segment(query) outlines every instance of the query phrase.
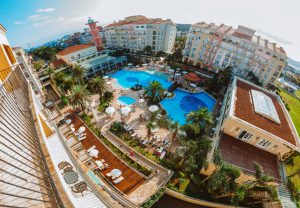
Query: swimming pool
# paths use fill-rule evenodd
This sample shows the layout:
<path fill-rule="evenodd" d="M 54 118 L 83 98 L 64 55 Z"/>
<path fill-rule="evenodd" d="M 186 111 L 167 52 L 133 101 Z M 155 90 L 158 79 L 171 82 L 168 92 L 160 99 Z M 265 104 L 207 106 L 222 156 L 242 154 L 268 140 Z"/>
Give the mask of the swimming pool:
<path fill-rule="evenodd" d="M 128 105 L 130 105 L 136 102 L 137 101 L 133 98 L 128 96 L 121 96 L 117 99 L 121 102 L 120 103 Z"/>
<path fill-rule="evenodd" d="M 167 76 L 167 75 L 160 73 L 156 72 L 136 71 L 121 70 L 111 75 L 111 77 L 117 79 L 119 84 L 124 88 L 130 88 L 137 84 L 139 84 L 143 86 L 148 86 L 150 82 L 155 81 L 153 80 L 160 82 L 162 86 L 166 89 L 170 86 L 171 86 L 172 82 L 168 81 Z"/>
<path fill-rule="evenodd" d="M 181 125 L 185 125 L 186 121 L 185 115 L 192 111 L 196 111 L 199 108 L 203 107 L 207 107 L 210 112 L 212 112 L 214 108 L 215 103 L 215 99 L 213 99 L 210 95 L 205 92 L 194 93 L 190 93 L 182 90 L 177 89 L 174 91 L 175 95 L 173 98 L 167 99 L 162 100 L 160 103 L 162 106 L 166 111 L 168 115 L 173 121 L 177 121 Z"/>

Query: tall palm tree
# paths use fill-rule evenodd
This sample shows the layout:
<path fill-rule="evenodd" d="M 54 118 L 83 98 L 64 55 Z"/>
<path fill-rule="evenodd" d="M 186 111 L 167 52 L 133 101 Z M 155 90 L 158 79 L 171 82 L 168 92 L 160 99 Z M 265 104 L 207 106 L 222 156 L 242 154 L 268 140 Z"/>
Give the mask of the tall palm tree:
<path fill-rule="evenodd" d="M 153 81 L 148 84 L 150 85 L 146 87 L 144 94 L 146 98 L 148 98 L 149 103 L 151 104 L 155 104 L 159 103 L 159 101 L 163 99 L 164 93 L 164 89 L 160 83 L 161 82 L 155 81 Z"/>
<path fill-rule="evenodd" d="M 84 80 L 83 82 L 83 79 L 86 71 L 87 70 L 79 65 L 74 65 L 76 66 L 72 66 L 72 74 L 74 79 L 77 83 L 77 84 L 81 85 L 79 84 L 83 84 Z"/>
<path fill-rule="evenodd" d="M 212 118 L 211 114 L 208 110 L 208 108 L 199 108 L 198 110 L 190 112 L 186 117 L 187 122 L 189 122 L 195 124 L 199 126 L 201 130 L 206 130 L 209 124 L 210 125 L 212 122 Z"/>
<path fill-rule="evenodd" d="M 71 102 L 70 103 L 75 107 L 80 107 L 81 110 L 84 111 L 86 107 L 86 106 L 85 102 L 90 94 L 91 93 L 87 90 L 86 85 L 76 85 L 72 87 L 72 93 L 70 99 Z"/>
<path fill-rule="evenodd" d="M 101 102 L 104 94 L 107 90 L 107 86 L 105 81 L 102 77 L 98 76 L 96 77 L 95 77 L 89 80 L 88 87 L 89 91 L 92 93 L 98 94 L 99 95 L 99 99 Z"/>
<path fill-rule="evenodd" d="M 171 127 L 172 131 L 173 131 L 172 138 L 172 143 L 176 137 L 178 132 L 180 128 L 180 126 L 178 122 L 173 122 L 170 127 Z"/>
<path fill-rule="evenodd" d="M 150 138 L 152 133 L 151 131 L 153 127 L 154 128 L 155 127 L 154 122 L 150 121 L 151 122 L 147 123 L 146 127 L 147 129 L 147 137 Z"/>

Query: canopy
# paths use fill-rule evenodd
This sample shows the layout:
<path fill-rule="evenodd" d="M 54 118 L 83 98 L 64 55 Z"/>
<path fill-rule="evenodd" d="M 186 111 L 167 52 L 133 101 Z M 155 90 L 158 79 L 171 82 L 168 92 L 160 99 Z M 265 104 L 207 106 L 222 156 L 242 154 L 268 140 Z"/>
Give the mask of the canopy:
<path fill-rule="evenodd" d="M 109 85 L 112 83 L 108 81 L 105 83 Z"/>
<path fill-rule="evenodd" d="M 142 99 L 139 99 L 138 102 L 140 103 L 142 103 L 146 100 Z"/>
<path fill-rule="evenodd" d="M 83 126 L 81 126 L 78 130 L 79 135 L 80 134 L 84 132 L 86 128 Z"/>
<path fill-rule="evenodd" d="M 122 175 L 122 171 L 118 169 L 114 169 L 111 171 L 111 175 L 113 178 L 117 178 L 121 176 Z"/>
<path fill-rule="evenodd" d="M 66 122 L 66 124 L 71 124 L 72 120 L 71 119 L 67 119 Z"/>
<path fill-rule="evenodd" d="M 154 112 L 158 110 L 160 108 L 156 105 L 151 105 L 149 108 L 150 113 L 151 112 Z"/>
<path fill-rule="evenodd" d="M 121 109 L 121 114 L 126 116 L 127 115 L 131 112 L 131 108 L 127 106 L 123 107 Z"/>
<path fill-rule="evenodd" d="M 199 77 L 196 73 L 192 72 L 189 73 L 184 75 L 184 78 L 190 81 L 195 82 L 199 82 L 203 80 L 203 78 Z"/>
<path fill-rule="evenodd" d="M 109 107 L 105 109 L 105 112 L 110 115 L 111 115 L 115 112 L 115 108 L 113 107 Z"/>
<path fill-rule="evenodd" d="M 91 151 L 90 149 L 89 155 L 92 157 L 98 157 L 99 151 L 96 149 L 92 149 Z"/>
<path fill-rule="evenodd" d="M 196 84 L 192 83 L 191 82 L 190 86 L 195 87 L 196 87 Z"/>
<path fill-rule="evenodd" d="M 103 76 L 104 79 L 108 79 L 110 77 L 108 76 Z"/>
<path fill-rule="evenodd" d="M 134 65 L 131 63 L 126 64 L 129 66 L 130 66 Z"/>

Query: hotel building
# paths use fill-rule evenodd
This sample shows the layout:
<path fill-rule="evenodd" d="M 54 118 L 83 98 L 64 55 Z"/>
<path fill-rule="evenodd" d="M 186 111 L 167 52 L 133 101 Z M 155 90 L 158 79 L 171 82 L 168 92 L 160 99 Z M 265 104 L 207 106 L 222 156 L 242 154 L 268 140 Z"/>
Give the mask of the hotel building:
<path fill-rule="evenodd" d="M 100 73 L 103 71 L 115 69 L 120 66 L 125 64 L 127 62 L 127 58 L 124 56 L 120 57 L 116 57 L 108 56 L 107 52 L 101 51 L 103 52 L 98 52 L 96 46 L 86 44 L 82 44 L 80 45 L 76 45 L 68 47 L 56 54 L 56 56 L 57 60 L 61 62 L 62 61 L 66 63 L 66 64 L 75 65 L 79 65 L 87 70 L 86 76 L 92 76 L 96 74 Z"/>
<path fill-rule="evenodd" d="M 171 53 L 174 45 L 176 34 L 176 25 L 169 19 L 164 20 L 160 18 L 151 19 L 141 15 L 127 17 L 123 20 L 107 25 L 104 30 L 108 48 L 118 49 L 122 48 L 128 49 L 132 52 L 141 51 L 147 46 L 151 46 L 152 50 L 156 52 L 162 51 L 167 53 Z"/>
<path fill-rule="evenodd" d="M 191 26 L 188 36 L 183 54 L 183 61 L 189 64 L 196 66 L 205 67 L 216 72 L 224 69 L 228 66 L 233 66 L 235 75 L 245 78 L 251 70 L 258 77 L 260 82 L 265 86 L 274 82 L 280 75 L 287 64 L 287 56 L 285 51 L 282 47 L 278 47 L 276 43 L 273 43 L 256 35 L 254 30 L 240 25 L 236 30 L 233 27 L 222 24 L 218 26 L 212 23 L 208 24 L 204 22 L 200 22 Z"/>
<path fill-rule="evenodd" d="M 46 124 L 44 120 L 36 114 L 33 98 L 34 93 L 24 75 L 23 70 L 15 57 L 6 37 L 6 30 L 0 23 L 0 207 L 64 207 L 60 198 L 64 193 L 58 194 L 57 190 L 52 178 L 46 157 L 46 152 L 41 141 L 42 136 L 51 132 L 45 130 Z M 44 122 L 42 126 L 41 122 Z"/>
<path fill-rule="evenodd" d="M 278 182 L 282 180 L 282 176 L 281 161 L 290 156 L 295 151 L 300 151 L 300 140 L 292 121 L 281 99 L 275 94 L 240 78 L 235 77 L 228 89 L 224 99 L 214 137 L 215 145 L 215 149 L 219 149 L 225 162 L 229 163 L 242 169 L 245 174 L 239 178 L 241 182 L 254 179 L 255 170 L 253 164 L 255 162 L 261 165 L 266 173 L 273 177 Z"/>

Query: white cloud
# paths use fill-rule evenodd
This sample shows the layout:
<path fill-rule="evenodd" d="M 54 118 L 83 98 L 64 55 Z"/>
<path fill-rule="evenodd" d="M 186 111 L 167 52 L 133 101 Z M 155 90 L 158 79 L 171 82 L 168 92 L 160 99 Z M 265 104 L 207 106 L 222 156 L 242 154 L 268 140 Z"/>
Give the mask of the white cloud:
<path fill-rule="evenodd" d="M 48 19 L 51 17 L 49 16 L 43 16 L 39 14 L 35 14 L 37 15 L 32 15 L 27 18 L 33 22 L 35 22 Z"/>
<path fill-rule="evenodd" d="M 15 21 L 14 24 L 17 25 L 21 25 L 23 23 L 20 21 Z"/>
<path fill-rule="evenodd" d="M 58 17 L 57 20 L 59 22 L 61 22 L 65 20 L 65 18 L 63 17 Z"/>
<path fill-rule="evenodd" d="M 52 12 L 56 10 L 53 8 L 43 8 L 45 9 L 40 8 L 42 9 L 37 9 L 36 11 L 37 13 L 46 12 Z"/>

